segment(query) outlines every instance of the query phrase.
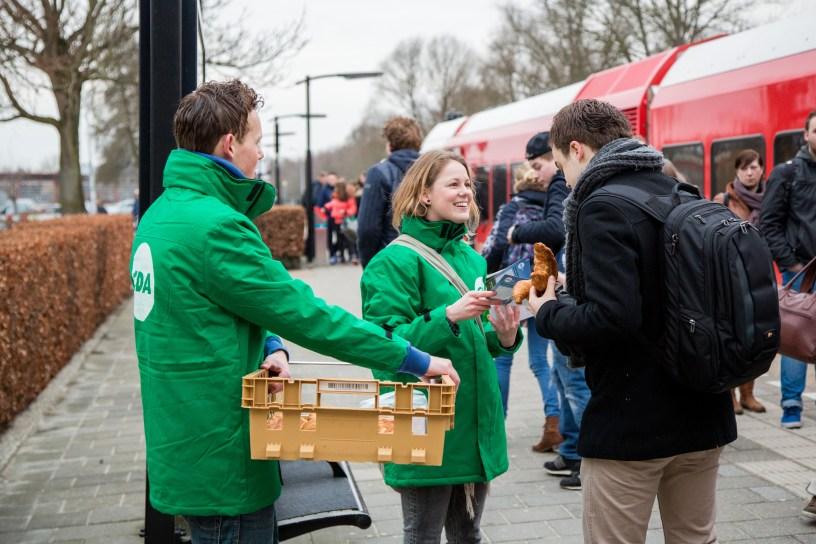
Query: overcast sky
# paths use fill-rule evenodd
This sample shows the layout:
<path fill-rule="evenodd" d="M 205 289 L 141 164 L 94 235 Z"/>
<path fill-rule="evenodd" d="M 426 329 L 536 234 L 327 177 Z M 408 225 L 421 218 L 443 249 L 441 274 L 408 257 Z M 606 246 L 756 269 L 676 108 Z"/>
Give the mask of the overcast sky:
<path fill-rule="evenodd" d="M 349 71 L 375 71 L 384 57 L 403 39 L 415 36 L 431 37 L 442 34 L 452 34 L 465 41 L 480 53 L 484 53 L 498 21 L 498 2 L 494 0 L 277 0 L 238 0 L 251 10 L 251 17 L 242 22 L 256 29 L 270 29 L 297 18 L 305 8 L 308 44 L 287 66 L 285 80 L 276 89 L 260 89 L 267 103 L 261 112 L 265 133 L 273 132 L 271 117 L 276 114 L 299 113 L 305 109 L 305 89 L 292 84 L 304 76 Z M 339 145 L 359 122 L 375 91 L 376 80 L 357 80 L 327 79 L 312 83 L 311 102 L 313 112 L 327 114 L 327 118 L 312 121 L 312 149 L 316 151 Z M 22 167 L 37 169 L 48 159 L 57 164 L 58 138 L 55 128 L 24 121 L 0 124 L 0 170 Z M 291 136 L 282 139 L 282 157 L 300 157 L 305 151 L 305 128 L 302 119 L 283 120 L 281 130 L 296 132 Z M 784 7 L 770 8 L 774 11 L 789 11 L 791 2 L 806 5 L 814 0 L 779 0 Z M 86 162 L 90 139 L 82 136 L 82 159 Z M 516 4 L 529 5 L 535 0 L 516 0 Z M 265 138 L 265 142 L 273 143 L 271 138 Z M 764 11 L 758 18 L 766 17 Z"/>

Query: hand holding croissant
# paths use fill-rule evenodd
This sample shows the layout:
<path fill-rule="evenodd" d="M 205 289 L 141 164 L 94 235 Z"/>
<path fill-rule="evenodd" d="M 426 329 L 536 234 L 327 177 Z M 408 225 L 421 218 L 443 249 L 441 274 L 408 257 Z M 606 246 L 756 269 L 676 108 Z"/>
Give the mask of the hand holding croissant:
<path fill-rule="evenodd" d="M 549 277 L 552 276 L 557 277 L 558 273 L 557 262 L 553 253 L 548 246 L 542 243 L 535 243 L 534 248 L 534 264 L 530 279 L 517 282 L 513 289 L 513 298 L 516 303 L 521 304 L 524 300 L 528 299 L 531 287 L 535 287 L 537 293 L 541 294 L 546 290 Z"/>

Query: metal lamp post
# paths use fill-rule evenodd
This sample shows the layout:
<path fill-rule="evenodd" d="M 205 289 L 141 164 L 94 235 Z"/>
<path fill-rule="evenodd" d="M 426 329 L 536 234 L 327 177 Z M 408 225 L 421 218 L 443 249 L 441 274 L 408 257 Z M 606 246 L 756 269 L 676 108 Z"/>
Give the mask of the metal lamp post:
<path fill-rule="evenodd" d="M 307 113 L 289 114 L 277 115 L 273 117 L 275 138 L 274 139 L 275 161 L 275 178 L 274 176 L 276 190 L 280 195 L 280 182 L 279 159 L 279 141 L 280 137 L 295 134 L 292 132 L 280 132 L 279 127 L 279 120 L 287 118 L 303 118 L 307 120 L 307 135 L 308 133 L 308 123 L 310 118 L 325 118 L 326 114 L 312 114 L 308 112 Z"/>
<path fill-rule="evenodd" d="M 312 173 L 311 141 L 310 120 L 310 83 L 315 80 L 337 77 L 347 79 L 359 79 L 379 77 L 382 76 L 382 72 L 352 72 L 348 73 L 339 73 L 327 74 L 316 76 L 307 76 L 302 80 L 296 82 L 296 85 L 305 84 L 306 92 L 306 156 L 305 173 L 307 190 L 306 191 L 304 202 L 306 208 L 308 233 L 306 247 L 306 257 L 309 262 L 313 261 L 315 254 L 314 225 L 314 215 L 311 191 Z"/>

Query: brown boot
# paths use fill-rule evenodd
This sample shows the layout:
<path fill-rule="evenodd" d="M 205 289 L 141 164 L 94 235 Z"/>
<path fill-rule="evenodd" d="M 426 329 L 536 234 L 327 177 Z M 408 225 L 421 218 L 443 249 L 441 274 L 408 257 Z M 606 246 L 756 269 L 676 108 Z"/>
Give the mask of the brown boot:
<path fill-rule="evenodd" d="M 747 410 L 758 413 L 764 413 L 766 410 L 764 406 L 753 396 L 754 380 L 751 381 L 739 386 L 740 396 L 740 405 Z"/>
<path fill-rule="evenodd" d="M 735 389 L 731 388 L 731 396 L 733 407 L 735 414 L 740 415 L 743 413 L 743 408 L 739 402 L 738 401 L 735 393 Z"/>
<path fill-rule="evenodd" d="M 559 416 L 548 416 L 545 421 L 542 438 L 538 443 L 532 446 L 533 451 L 541 453 L 553 451 L 553 448 L 563 442 L 563 438 L 559 431 Z"/>

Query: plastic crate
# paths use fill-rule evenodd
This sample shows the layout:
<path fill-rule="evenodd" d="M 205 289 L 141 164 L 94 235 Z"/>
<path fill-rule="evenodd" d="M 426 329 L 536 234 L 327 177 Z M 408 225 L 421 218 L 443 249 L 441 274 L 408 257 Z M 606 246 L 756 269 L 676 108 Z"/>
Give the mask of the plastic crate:
<path fill-rule="evenodd" d="M 270 377 L 265 369 L 243 376 L 242 407 L 249 409 L 250 425 L 251 459 L 260 460 L 313 460 L 367 462 L 386 462 L 438 466 L 442 464 L 445 432 L 453 428 L 455 411 L 455 386 L 448 376 L 442 376 L 441 383 L 403 383 L 372 380 L 289 378 Z M 391 390 L 395 393 L 393 407 L 380 406 L 381 395 Z M 428 399 L 425 407 L 414 407 L 415 391 L 420 392 Z M 274 383 L 282 384 L 283 390 L 272 394 L 270 386 Z M 360 402 L 366 400 L 374 407 L 361 407 Z"/>

